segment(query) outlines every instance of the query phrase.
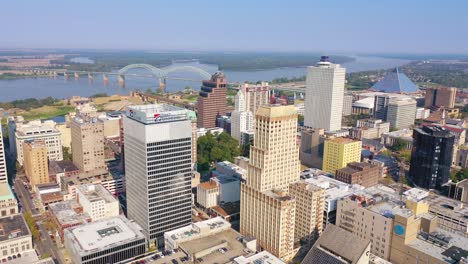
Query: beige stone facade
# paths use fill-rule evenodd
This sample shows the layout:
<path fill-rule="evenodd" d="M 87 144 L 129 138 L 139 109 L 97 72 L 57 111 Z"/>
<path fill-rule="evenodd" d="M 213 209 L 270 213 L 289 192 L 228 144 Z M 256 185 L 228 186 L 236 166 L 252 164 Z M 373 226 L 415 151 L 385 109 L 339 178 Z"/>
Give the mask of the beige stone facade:
<path fill-rule="evenodd" d="M 30 183 L 33 187 L 37 184 L 49 183 L 48 164 L 48 149 L 46 143 L 43 141 L 36 140 L 34 141 L 27 141 L 23 143 L 24 167 L 26 175 Z"/>
<path fill-rule="evenodd" d="M 71 121 L 72 143 L 72 155 L 74 164 L 83 172 L 88 172 L 105 168 L 104 151 L 104 127 L 102 122 L 98 122 L 97 119 L 91 119 L 87 120 L 79 118 L 76 118 Z"/>
<path fill-rule="evenodd" d="M 298 147 L 296 143 L 297 123 L 297 114 L 293 106 L 261 106 L 255 115 L 255 144 L 251 148 L 251 158 L 249 162 L 247 182 L 241 185 L 241 216 L 240 231 L 243 235 L 256 237 L 260 249 L 266 250 L 278 257 L 284 259 L 291 259 L 294 247 L 294 235 L 296 203 L 296 199 L 287 192 L 291 183 L 299 180 L 300 170 Z"/>
<path fill-rule="evenodd" d="M 323 231 L 324 201 L 325 190 L 309 183 L 303 182 L 297 182 L 290 185 L 290 194 L 296 198 L 296 209 L 297 207 L 295 218 L 295 231 L 294 238 L 296 243 L 300 242 L 300 241 L 313 243 Z"/>

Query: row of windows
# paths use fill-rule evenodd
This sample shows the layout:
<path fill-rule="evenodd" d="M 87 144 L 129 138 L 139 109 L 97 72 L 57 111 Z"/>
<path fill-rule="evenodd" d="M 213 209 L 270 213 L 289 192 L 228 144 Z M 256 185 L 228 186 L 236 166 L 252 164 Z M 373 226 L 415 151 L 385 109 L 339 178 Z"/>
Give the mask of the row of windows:
<path fill-rule="evenodd" d="M 148 186 L 149 192 L 149 194 L 157 193 L 164 190 L 180 188 L 182 187 L 191 188 L 191 182 L 190 180 L 191 176 L 189 179 L 185 179 L 185 176 L 184 179 L 186 181 L 181 182 L 179 178 L 176 178 L 175 181 L 167 182 L 151 186 Z M 190 176 L 192 175 L 187 175 Z"/>
<path fill-rule="evenodd" d="M 191 138 L 179 138 L 181 139 L 170 140 L 158 142 L 148 143 L 147 144 L 148 147 L 153 146 L 168 144 L 177 143 L 175 142 L 191 141 Z"/>
<path fill-rule="evenodd" d="M 191 166 L 190 168 L 186 168 L 177 170 L 169 171 L 171 172 L 162 173 L 156 174 L 158 173 L 148 173 L 148 175 L 152 175 L 157 174 L 156 176 L 152 176 L 148 177 L 148 184 L 160 183 L 164 183 L 167 182 L 169 177 L 171 178 L 178 179 L 180 174 L 184 175 L 184 177 L 191 175 L 192 171 Z"/>
<path fill-rule="evenodd" d="M 192 165 L 191 164 L 191 157 L 189 157 L 185 159 L 179 158 L 174 158 L 163 161 L 166 163 L 160 164 L 162 165 L 148 167 L 148 171 L 156 170 L 158 169 L 172 167 L 179 165 L 188 164 Z M 179 162 L 176 162 L 177 161 Z"/>
<path fill-rule="evenodd" d="M 173 176 L 179 170 L 190 168 L 191 171 L 191 164 L 186 162 L 183 162 L 184 166 L 178 166 L 177 168 L 173 166 L 174 167 L 171 167 L 160 170 L 149 171 L 148 174 L 149 175 L 155 175 L 166 172 L 171 172 Z"/>
<path fill-rule="evenodd" d="M 148 163 L 147 165 L 149 166 L 157 164 L 159 161 L 159 160 L 162 160 L 166 158 L 177 157 L 183 157 L 187 156 L 191 157 L 191 151 L 184 151 L 182 152 L 175 152 L 167 155 L 163 155 L 149 158 L 147 159 Z M 152 160 L 158 160 L 157 162 L 155 162 Z M 153 161 L 154 162 L 149 162 L 152 161 Z"/>
<path fill-rule="evenodd" d="M 182 143 L 170 145 L 166 145 L 162 146 L 154 147 L 147 148 L 147 152 L 151 152 L 153 151 L 167 149 L 171 149 L 179 147 L 181 147 L 189 145 L 191 146 L 191 142 L 184 142 L 186 143 Z"/>
<path fill-rule="evenodd" d="M 159 155 L 163 154 L 172 153 L 185 150 L 191 150 L 191 144 L 190 146 L 177 148 L 164 150 L 165 151 L 149 152 L 147 154 L 148 157 L 152 157 L 156 156 L 156 159 L 160 158 L 159 157 Z M 148 158 L 148 161 L 153 160 L 153 159 Z"/>
<path fill-rule="evenodd" d="M 167 205 L 168 201 L 171 201 L 170 197 L 171 198 L 176 197 L 180 197 L 184 195 L 190 195 L 191 191 L 191 189 L 185 190 L 181 189 L 181 191 L 173 189 L 165 192 L 149 195 L 149 200 L 152 206 L 163 205 Z M 181 200 L 179 199 L 171 199 L 174 200 Z M 159 199 L 153 199 L 157 197 Z"/>
<path fill-rule="evenodd" d="M 82 259 L 83 261 L 106 255 L 113 252 L 128 248 L 136 246 L 142 244 L 144 245 L 145 243 L 145 239 L 140 239 L 142 240 L 139 240 L 128 243 L 115 247 L 102 251 L 92 254 L 82 257 Z"/>
<path fill-rule="evenodd" d="M 146 252 L 146 247 L 144 244 L 139 246 L 132 248 L 127 249 L 123 251 L 117 252 L 113 254 L 101 257 L 97 259 L 93 259 L 85 261 L 82 260 L 84 264 L 100 264 L 117 263 L 123 260 L 125 260 L 142 254 Z M 112 251 L 113 253 L 113 248 Z"/>
<path fill-rule="evenodd" d="M 171 212 L 177 208 L 182 208 L 180 207 L 191 205 L 191 196 L 183 196 L 176 199 L 172 199 L 172 201 L 167 201 L 165 204 L 156 206 L 150 206 L 149 212 L 159 212 L 157 213 Z"/>

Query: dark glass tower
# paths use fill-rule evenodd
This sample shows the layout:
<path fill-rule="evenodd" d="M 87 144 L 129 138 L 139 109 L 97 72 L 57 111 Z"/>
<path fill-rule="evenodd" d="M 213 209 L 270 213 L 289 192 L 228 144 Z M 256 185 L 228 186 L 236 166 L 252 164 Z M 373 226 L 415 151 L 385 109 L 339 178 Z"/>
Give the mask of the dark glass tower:
<path fill-rule="evenodd" d="M 429 189 L 439 189 L 444 184 L 448 182 L 449 178 L 453 152 L 454 142 L 455 137 L 450 132 L 450 131 L 440 126 L 425 126 L 422 128 L 416 128 L 413 132 L 413 146 L 411 158 L 411 164 L 409 173 L 411 178 L 417 186 Z"/>

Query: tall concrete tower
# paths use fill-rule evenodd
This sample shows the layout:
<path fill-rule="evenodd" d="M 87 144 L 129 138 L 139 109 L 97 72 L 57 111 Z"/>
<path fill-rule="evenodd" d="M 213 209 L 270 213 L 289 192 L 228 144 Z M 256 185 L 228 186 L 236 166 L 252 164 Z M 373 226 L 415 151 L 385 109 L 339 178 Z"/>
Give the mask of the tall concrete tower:
<path fill-rule="evenodd" d="M 9 181 L 8 180 L 7 177 L 7 167 L 4 149 L 3 140 L 3 133 L 1 123 L 0 125 L 0 183 Z M 1 118 L 0 120 L 1 122 Z"/>
<path fill-rule="evenodd" d="M 328 131 L 336 131 L 341 129 L 345 78 L 345 69 L 338 64 L 334 64 L 330 62 L 328 56 L 323 56 L 316 66 L 309 66 L 306 81 L 306 92 L 304 124 L 305 126 L 315 128 L 322 128 Z"/>
<path fill-rule="evenodd" d="M 124 124 L 127 206 L 128 218 L 133 220 L 141 226 L 145 235 L 151 243 L 157 241 L 158 246 L 162 246 L 164 233 L 190 224 L 192 220 L 191 215 L 191 206 L 192 200 L 191 193 L 192 165 L 192 111 L 170 105 L 158 104 L 149 105 L 131 106 L 127 109 Z"/>
<path fill-rule="evenodd" d="M 256 237 L 260 248 L 267 250 L 276 256 L 285 259 L 289 259 L 293 250 L 294 241 L 295 211 L 296 200 L 288 192 L 290 184 L 299 180 L 300 176 L 299 151 L 296 143 L 297 123 L 297 114 L 294 106 L 261 106 L 255 116 L 255 142 L 251 149 L 251 157 L 248 167 L 248 179 L 241 187 L 241 216 L 240 231 L 243 235 Z"/>

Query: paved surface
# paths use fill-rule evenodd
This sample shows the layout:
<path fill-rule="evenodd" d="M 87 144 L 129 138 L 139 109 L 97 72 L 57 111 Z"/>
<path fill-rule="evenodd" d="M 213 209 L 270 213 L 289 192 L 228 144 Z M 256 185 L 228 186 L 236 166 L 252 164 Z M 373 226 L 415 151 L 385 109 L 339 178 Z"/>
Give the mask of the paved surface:
<path fill-rule="evenodd" d="M 42 216 L 34 204 L 29 192 L 22 182 L 26 181 L 23 177 L 18 175 L 15 180 L 14 184 L 15 188 L 15 191 L 22 206 L 22 212 L 31 212 L 36 221 L 38 227 L 42 238 L 38 240 L 34 240 L 34 242 L 40 255 L 48 255 L 52 257 L 58 263 L 65 263 L 64 259 L 59 250 L 55 244 L 51 239 L 44 225 L 41 220 Z"/>

